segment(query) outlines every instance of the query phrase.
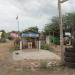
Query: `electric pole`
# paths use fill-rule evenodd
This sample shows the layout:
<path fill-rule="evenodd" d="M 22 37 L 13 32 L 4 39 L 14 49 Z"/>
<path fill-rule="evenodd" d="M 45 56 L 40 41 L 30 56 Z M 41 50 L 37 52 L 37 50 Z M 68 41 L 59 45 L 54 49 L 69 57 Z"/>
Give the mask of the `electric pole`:
<path fill-rule="evenodd" d="M 67 1 L 69 0 L 58 0 L 58 5 L 59 17 L 59 21 L 60 33 L 60 42 L 61 54 L 61 62 L 64 63 L 64 46 L 63 33 L 63 26 L 62 17 L 61 4 L 62 3 L 66 2 Z"/>

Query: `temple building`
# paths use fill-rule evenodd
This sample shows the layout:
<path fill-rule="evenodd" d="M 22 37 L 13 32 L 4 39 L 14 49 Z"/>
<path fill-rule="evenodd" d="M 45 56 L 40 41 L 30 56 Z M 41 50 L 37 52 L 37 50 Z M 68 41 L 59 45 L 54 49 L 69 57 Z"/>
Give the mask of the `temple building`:
<path fill-rule="evenodd" d="M 24 32 L 21 34 L 23 45 L 23 49 L 30 48 L 39 48 L 39 37 L 40 37 L 39 33 L 35 32 Z"/>

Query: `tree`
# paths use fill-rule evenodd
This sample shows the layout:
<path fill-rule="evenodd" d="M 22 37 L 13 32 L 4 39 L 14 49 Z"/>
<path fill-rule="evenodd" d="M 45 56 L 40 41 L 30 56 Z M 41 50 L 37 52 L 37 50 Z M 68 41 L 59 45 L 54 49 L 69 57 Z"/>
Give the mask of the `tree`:
<path fill-rule="evenodd" d="M 65 14 L 63 17 L 63 31 L 66 32 L 71 32 L 73 34 L 75 30 L 75 13 L 68 13 L 69 14 Z M 48 24 L 47 23 L 44 29 L 44 33 L 47 35 L 49 35 L 50 32 L 57 32 L 59 36 L 59 30 L 60 32 L 59 27 L 59 18 L 56 16 L 57 17 L 53 17 L 50 24 L 50 21 Z"/>
<path fill-rule="evenodd" d="M 64 18 L 64 22 L 63 20 L 64 24 L 64 31 L 71 32 L 73 34 L 75 30 L 75 13 L 69 13 L 65 15 Z"/>
<path fill-rule="evenodd" d="M 31 27 L 27 29 L 22 32 L 31 32 L 38 33 L 38 28 L 36 27 Z"/>
<path fill-rule="evenodd" d="M 54 32 L 57 34 L 59 34 L 59 21 L 58 17 L 53 17 L 51 21 L 51 23 L 46 24 L 45 28 L 44 29 L 44 33 L 47 35 L 52 34 Z"/>
<path fill-rule="evenodd" d="M 6 38 L 6 32 L 3 30 L 1 30 L 2 33 L 1 38 L 2 40 L 2 38 Z"/>
<path fill-rule="evenodd" d="M 3 30 L 1 30 L 2 34 L 1 36 L 1 40 L 0 41 L 2 42 L 6 42 L 6 32 Z"/>

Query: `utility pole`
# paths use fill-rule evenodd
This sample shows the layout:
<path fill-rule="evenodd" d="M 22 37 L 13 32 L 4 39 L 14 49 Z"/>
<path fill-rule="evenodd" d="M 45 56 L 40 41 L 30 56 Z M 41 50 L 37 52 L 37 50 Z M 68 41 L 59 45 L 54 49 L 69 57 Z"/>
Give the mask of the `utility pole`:
<path fill-rule="evenodd" d="M 18 21 L 18 35 L 19 33 L 19 19 Z"/>
<path fill-rule="evenodd" d="M 58 0 L 58 5 L 59 17 L 59 21 L 60 33 L 60 41 L 61 53 L 61 62 L 64 63 L 64 46 L 63 33 L 63 26 L 62 17 L 61 4 L 62 3 L 66 2 L 67 1 L 69 0 Z"/>
<path fill-rule="evenodd" d="M 19 34 L 19 20 L 18 15 L 16 18 L 18 26 L 18 36 Z"/>
<path fill-rule="evenodd" d="M 17 16 L 16 18 L 18 26 L 18 38 L 20 39 L 19 45 L 20 43 L 19 49 L 22 50 L 22 42 L 21 38 L 19 38 L 20 36 L 19 24 L 19 17 Z"/>

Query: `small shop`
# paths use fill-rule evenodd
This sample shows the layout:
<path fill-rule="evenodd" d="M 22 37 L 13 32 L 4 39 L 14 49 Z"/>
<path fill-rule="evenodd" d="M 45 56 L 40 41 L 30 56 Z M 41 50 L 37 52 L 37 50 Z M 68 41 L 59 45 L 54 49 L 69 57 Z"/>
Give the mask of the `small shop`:
<path fill-rule="evenodd" d="M 21 38 L 22 36 L 23 48 L 24 49 L 29 48 L 30 49 L 35 48 L 39 48 L 39 33 L 31 32 L 24 32 L 26 33 L 22 33 Z"/>

